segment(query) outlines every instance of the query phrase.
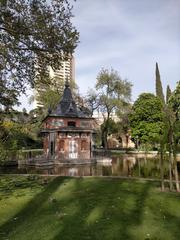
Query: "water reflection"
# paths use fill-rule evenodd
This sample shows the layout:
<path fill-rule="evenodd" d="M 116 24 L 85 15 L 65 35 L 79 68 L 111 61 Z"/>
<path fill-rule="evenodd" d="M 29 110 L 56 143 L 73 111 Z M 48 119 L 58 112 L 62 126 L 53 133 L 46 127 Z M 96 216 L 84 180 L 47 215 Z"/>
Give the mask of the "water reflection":
<path fill-rule="evenodd" d="M 160 167 L 159 160 L 160 159 L 156 158 L 151 159 L 147 158 L 128 157 L 124 156 L 126 157 L 117 157 L 113 158 L 112 163 L 112 175 L 115 176 L 137 177 L 148 177 L 159 178 L 160 176 Z M 168 174 L 168 161 L 166 161 L 165 164 L 165 173 L 167 172 Z"/>
<path fill-rule="evenodd" d="M 91 165 L 69 165 L 63 166 L 57 165 L 53 167 L 49 167 L 45 168 L 46 167 L 36 169 L 31 167 L 31 168 L 20 167 L 17 169 L 1 169 L 1 173 L 25 173 L 34 174 L 39 173 L 37 174 L 53 175 L 53 174 L 61 176 L 118 176 L 133 177 L 156 178 L 160 178 L 160 160 L 157 158 L 140 158 L 128 155 L 121 155 L 116 157 L 112 157 L 112 163 L 99 163 Z M 164 161 L 164 170 L 165 178 L 168 178 L 169 171 L 168 170 L 168 161 Z M 178 168 L 180 174 L 180 162 L 178 162 Z"/>

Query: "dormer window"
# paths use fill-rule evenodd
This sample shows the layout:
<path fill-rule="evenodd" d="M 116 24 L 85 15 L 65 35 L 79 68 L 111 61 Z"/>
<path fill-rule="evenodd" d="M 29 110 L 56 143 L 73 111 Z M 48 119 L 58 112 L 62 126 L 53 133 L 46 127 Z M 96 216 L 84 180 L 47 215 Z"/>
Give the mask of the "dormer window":
<path fill-rule="evenodd" d="M 76 122 L 74 121 L 69 121 L 68 123 L 68 127 L 76 127 Z"/>

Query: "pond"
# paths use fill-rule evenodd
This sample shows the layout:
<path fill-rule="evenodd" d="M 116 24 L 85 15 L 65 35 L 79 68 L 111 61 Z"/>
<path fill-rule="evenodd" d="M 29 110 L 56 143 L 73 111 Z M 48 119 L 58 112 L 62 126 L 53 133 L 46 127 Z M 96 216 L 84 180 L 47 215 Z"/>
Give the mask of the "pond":
<path fill-rule="evenodd" d="M 80 165 L 70 165 L 60 166 L 60 165 L 45 167 L 40 167 L 35 169 L 34 167 L 16 167 L 0 168 L 0 173 L 12 173 L 17 174 L 15 173 L 26 174 L 43 174 L 48 175 L 71 176 L 112 176 L 135 177 L 149 178 L 160 179 L 160 162 L 159 158 L 151 158 L 132 156 L 131 155 L 127 156 L 121 154 L 117 156 L 112 156 L 112 161 L 107 163 L 88 164 Z M 169 177 L 168 163 L 167 159 L 164 163 L 164 176 L 167 180 Z M 178 162 L 178 166 L 179 178 L 180 176 L 180 162 Z"/>

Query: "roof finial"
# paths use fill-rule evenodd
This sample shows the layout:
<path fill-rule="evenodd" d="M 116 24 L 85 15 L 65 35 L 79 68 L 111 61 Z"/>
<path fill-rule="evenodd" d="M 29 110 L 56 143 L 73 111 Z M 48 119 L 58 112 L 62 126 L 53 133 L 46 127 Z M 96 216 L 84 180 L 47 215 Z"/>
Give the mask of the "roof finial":
<path fill-rule="evenodd" d="M 65 83 L 65 87 L 69 87 L 69 85 L 70 87 L 68 78 L 67 76 Z"/>

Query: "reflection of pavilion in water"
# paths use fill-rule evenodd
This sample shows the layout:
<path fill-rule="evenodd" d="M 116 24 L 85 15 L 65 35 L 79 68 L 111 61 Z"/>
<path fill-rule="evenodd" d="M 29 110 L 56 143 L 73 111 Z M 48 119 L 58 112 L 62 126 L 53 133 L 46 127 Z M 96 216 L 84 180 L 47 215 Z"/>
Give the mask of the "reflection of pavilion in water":
<path fill-rule="evenodd" d="M 93 176 L 94 174 L 94 172 L 93 165 L 82 165 L 80 166 L 62 166 L 64 167 L 55 166 L 54 171 L 55 174 L 62 176 Z"/>
<path fill-rule="evenodd" d="M 134 157 L 135 156 L 121 155 L 123 156 L 113 157 L 112 160 L 112 164 L 108 163 L 105 164 L 101 163 L 94 164 L 72 165 L 66 165 L 68 164 L 61 166 L 62 165 L 49 166 L 49 168 L 45 168 L 41 167 L 37 169 L 33 172 L 28 171 L 28 173 L 38 173 L 50 175 L 55 174 L 55 175 L 64 176 L 107 176 L 142 177 L 149 177 L 160 178 L 160 163 L 158 158 L 140 158 L 136 156 Z M 167 160 L 164 164 L 165 170 L 165 176 L 167 175 L 168 177 L 168 162 Z"/>
<path fill-rule="evenodd" d="M 49 175 L 53 174 L 61 176 L 109 176 L 113 175 L 118 176 L 118 175 L 123 176 L 131 176 L 131 174 L 133 167 L 136 162 L 135 158 L 131 158 L 121 159 L 120 158 L 114 159 L 113 157 L 113 161 L 111 165 L 111 163 L 90 164 L 82 165 L 67 165 L 59 166 L 61 165 L 56 165 L 52 168 L 51 166 L 49 169 L 40 169 L 41 173 Z"/>
<path fill-rule="evenodd" d="M 50 175 L 67 176 L 95 176 L 96 174 L 95 165 L 91 164 L 84 164 L 82 165 L 76 165 L 72 166 L 66 165 L 61 166 L 59 165 L 55 165 L 52 167 L 43 169 L 39 169 L 38 173 L 40 173 L 46 175 Z"/>

